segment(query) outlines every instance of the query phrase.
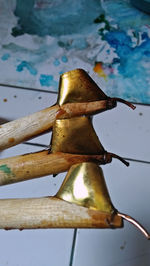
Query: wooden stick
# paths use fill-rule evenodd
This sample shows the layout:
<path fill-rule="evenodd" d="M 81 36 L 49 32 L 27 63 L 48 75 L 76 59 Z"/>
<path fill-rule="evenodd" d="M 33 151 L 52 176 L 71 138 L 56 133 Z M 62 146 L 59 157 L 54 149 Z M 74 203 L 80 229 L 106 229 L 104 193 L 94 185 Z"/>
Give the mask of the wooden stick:
<path fill-rule="evenodd" d="M 64 118 L 69 118 L 75 116 L 94 114 L 112 108 L 117 105 L 112 101 L 103 100 L 101 101 L 90 102 L 82 103 L 71 103 L 65 104 L 61 107 L 57 104 L 51 107 L 47 108 L 43 110 L 27 116 L 7 123 L 0 126 L 0 150 L 3 150 L 7 148 L 11 147 L 24 141 L 28 140 L 51 130 L 54 123 L 55 119 Z"/>
<path fill-rule="evenodd" d="M 39 135 L 51 129 L 56 118 L 56 115 L 59 109 L 58 105 L 51 107 L 22 118 L 9 122 L 0 126 L 0 150 L 2 150 L 10 147 L 20 143 L 24 141 Z"/>
<path fill-rule="evenodd" d="M 106 163 L 103 155 L 84 155 L 70 154 L 58 152 L 57 153 L 49 154 L 47 150 L 45 151 L 44 151 L 12 157 L 0 160 L 0 185 L 4 185 L 17 182 L 44 176 L 52 174 L 58 174 L 58 173 L 67 171 L 73 164 L 80 163 L 88 161 L 93 161 L 99 163 Z"/>
<path fill-rule="evenodd" d="M 21 199 L 6 199 L 0 200 L 0 228 L 8 230 L 11 229 L 21 229 L 19 230 L 27 229 L 50 228 L 110 228 L 109 221 L 111 221 L 111 215 L 94 210 L 90 210 L 90 209 L 63 201 L 54 197 L 47 197 L 43 198 Z M 112 224 L 114 228 L 119 228 L 123 227 L 122 218 L 116 215 L 113 219 L 113 224 Z"/>

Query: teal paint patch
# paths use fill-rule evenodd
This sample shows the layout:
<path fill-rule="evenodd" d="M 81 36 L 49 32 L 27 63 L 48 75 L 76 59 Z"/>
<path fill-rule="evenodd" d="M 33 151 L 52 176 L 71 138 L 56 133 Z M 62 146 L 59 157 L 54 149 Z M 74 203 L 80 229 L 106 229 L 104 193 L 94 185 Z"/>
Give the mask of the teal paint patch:
<path fill-rule="evenodd" d="M 10 55 L 11 54 L 8 53 L 4 54 L 1 58 L 1 60 L 5 61 L 9 59 Z"/>
<path fill-rule="evenodd" d="M 60 61 L 58 59 L 54 59 L 56 60 L 52 63 L 56 66 L 59 66 L 60 65 Z"/>
<path fill-rule="evenodd" d="M 64 71 L 60 71 L 59 73 L 60 75 L 64 74 Z"/>
<path fill-rule="evenodd" d="M 51 45 L 44 44 L 40 46 L 36 49 L 30 49 L 14 43 L 8 43 L 10 44 L 6 44 L 2 45 L 2 49 L 7 50 L 17 61 L 15 62 L 19 63 L 18 62 L 20 63 L 18 68 L 19 72 L 23 70 L 24 67 L 28 68 L 28 71 L 38 72 L 35 66 L 36 65 L 38 69 L 39 64 L 44 63 L 47 59 L 55 54 L 56 45 Z M 24 58 L 29 58 L 26 60 L 24 60 Z"/>
<path fill-rule="evenodd" d="M 68 61 L 68 59 L 65 55 L 61 57 L 62 62 L 67 63 Z"/>
<path fill-rule="evenodd" d="M 32 66 L 32 64 L 26 61 L 22 61 L 17 67 L 16 69 L 18 72 L 22 72 L 25 68 L 29 71 L 31 75 L 36 75 L 37 74 L 37 70 Z"/>
<path fill-rule="evenodd" d="M 54 80 L 53 76 L 52 75 L 48 75 L 42 74 L 40 76 L 40 82 L 41 86 L 45 86 L 48 87 L 52 86 L 54 89 L 55 90 L 59 89 L 58 88 L 58 82 Z"/>
<path fill-rule="evenodd" d="M 81 33 L 89 31 L 89 27 L 92 26 L 94 18 L 98 16 L 102 10 L 101 5 L 99 0 L 87 1 L 88 0 L 72 1 L 68 0 L 64 1 L 56 1 L 46 0 L 48 1 L 28 0 L 24 1 L 20 0 L 16 0 L 16 7 L 14 13 L 18 18 L 18 23 L 16 27 L 12 29 L 12 35 L 16 37 L 17 36 L 26 33 L 34 35 L 43 36 L 49 35 L 54 36 L 67 35 L 75 33 Z"/>
<path fill-rule="evenodd" d="M 12 172 L 11 168 L 6 165 L 8 164 L 2 164 L 4 165 L 0 165 L 0 170 L 3 174 L 5 176 L 4 181 L 3 185 L 4 184 L 8 184 L 16 182 L 15 179 L 16 181 L 15 176 L 16 175 Z"/>
<path fill-rule="evenodd" d="M 11 169 L 5 164 L 6 165 L 1 165 L 0 167 L 0 171 L 4 172 L 6 174 L 11 174 Z"/>

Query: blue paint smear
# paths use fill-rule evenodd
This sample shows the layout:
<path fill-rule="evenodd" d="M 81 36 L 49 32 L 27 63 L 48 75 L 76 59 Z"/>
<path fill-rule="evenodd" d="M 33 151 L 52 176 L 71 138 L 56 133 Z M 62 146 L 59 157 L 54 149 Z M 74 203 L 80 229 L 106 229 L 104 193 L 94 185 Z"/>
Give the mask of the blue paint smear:
<path fill-rule="evenodd" d="M 150 16 L 148 15 L 147 15 L 131 5 L 130 1 L 115 0 L 111 0 L 107 1 L 103 1 L 103 7 L 108 17 L 111 17 L 111 24 L 117 24 L 120 30 L 124 30 L 133 29 L 136 31 L 140 31 L 142 26 L 150 23 Z"/>
<path fill-rule="evenodd" d="M 11 54 L 7 53 L 5 54 L 0 58 L 4 61 L 5 61 L 9 59 L 10 57 L 10 55 Z"/>
<path fill-rule="evenodd" d="M 129 99 L 131 96 L 132 100 L 138 99 L 142 102 L 148 103 L 150 98 L 148 84 L 145 77 L 149 75 L 148 71 L 145 66 L 145 62 L 150 63 L 150 39 L 147 34 L 148 33 L 143 33 L 143 42 L 139 45 L 133 47 L 132 41 L 130 36 L 128 36 L 126 32 L 122 31 L 109 31 L 104 36 L 105 39 L 114 50 L 119 58 L 114 58 L 112 63 L 112 67 L 117 64 L 117 68 L 119 73 L 117 76 L 112 74 L 108 77 L 117 79 L 118 85 L 121 88 L 123 88 L 122 97 Z"/>
<path fill-rule="evenodd" d="M 88 44 L 86 40 L 85 41 L 85 36 L 83 35 L 82 37 L 80 34 L 80 37 L 77 37 L 77 36 L 73 39 L 70 41 L 69 42 L 68 38 L 63 37 L 62 36 L 58 42 L 58 45 L 61 47 L 66 49 L 67 50 L 74 49 L 79 50 L 83 50 L 87 48 L 88 46 Z"/>
<path fill-rule="evenodd" d="M 55 59 L 53 63 L 55 66 L 59 66 L 60 65 L 60 61 L 57 59 Z"/>
<path fill-rule="evenodd" d="M 150 103 L 149 74 L 149 70 L 148 65 L 150 65 L 150 39 L 146 31 L 142 33 L 142 31 L 147 28 L 144 26 L 150 24 L 150 16 L 147 15 L 141 12 L 130 4 L 130 1 L 115 0 L 111 0 L 107 1 L 103 1 L 102 6 L 105 12 L 104 11 L 105 25 L 100 25 L 99 34 L 102 40 L 106 41 L 111 47 L 116 54 L 116 57 L 111 61 L 110 65 L 115 74 L 111 73 L 108 74 L 109 79 L 109 83 L 111 87 L 109 91 L 109 95 L 113 97 L 116 95 L 119 97 L 122 97 L 130 101 L 146 103 Z M 100 23 L 102 15 L 94 22 Z M 108 63 L 103 62 L 104 67 L 108 68 Z M 106 29 L 106 25 L 108 26 Z"/>
<path fill-rule="evenodd" d="M 62 62 L 67 63 L 68 61 L 68 59 L 65 55 L 61 57 Z"/>
<path fill-rule="evenodd" d="M 6 44 L 2 45 L 2 48 L 12 53 L 16 59 L 19 55 L 19 58 L 27 58 L 27 60 L 25 61 L 29 62 L 32 67 L 35 65 L 37 65 L 43 62 L 48 58 L 52 56 L 53 56 L 57 49 L 55 43 L 54 45 L 50 45 L 44 44 L 42 45 L 37 49 L 26 48 L 20 45 L 18 45 L 14 43 L 8 43 L 10 44 Z M 24 61 L 26 60 L 21 60 Z"/>
<path fill-rule="evenodd" d="M 22 72 L 25 68 L 26 69 L 30 72 L 31 75 L 36 75 L 37 74 L 37 70 L 32 66 L 32 64 L 26 61 L 22 61 L 17 67 L 16 69 L 18 72 Z"/>
<path fill-rule="evenodd" d="M 89 27 L 93 24 L 93 20 L 99 15 L 102 10 L 101 5 L 99 0 L 88 1 L 86 0 L 73 1 L 69 0 L 61 1 L 63 0 L 57 1 L 53 1 L 49 0 L 45 1 L 37 0 L 28 0 L 24 1 L 20 0 L 16 0 L 16 4 L 15 15 L 19 18 L 17 27 L 12 29 L 12 35 L 15 36 L 21 35 L 25 33 L 32 34 L 36 34 L 40 36 L 50 35 L 53 36 L 58 36 L 84 32 L 89 32 Z"/>
<path fill-rule="evenodd" d="M 56 91 L 58 88 L 58 82 L 54 80 L 53 75 L 49 75 L 41 74 L 40 77 L 40 82 L 41 86 L 51 87 L 49 86 L 52 86 Z"/>
<path fill-rule="evenodd" d="M 135 7 L 144 12 L 149 13 L 150 13 L 150 0 L 131 0 L 131 2 Z"/>

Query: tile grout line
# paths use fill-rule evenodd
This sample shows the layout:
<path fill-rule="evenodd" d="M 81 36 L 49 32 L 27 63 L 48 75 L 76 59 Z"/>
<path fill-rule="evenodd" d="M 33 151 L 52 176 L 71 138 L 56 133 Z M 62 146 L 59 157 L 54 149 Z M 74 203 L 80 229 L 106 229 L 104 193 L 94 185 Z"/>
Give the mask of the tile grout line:
<path fill-rule="evenodd" d="M 41 147 L 47 149 L 48 149 L 51 147 L 45 144 L 30 142 L 26 141 L 26 142 L 19 143 L 21 144 L 33 146 Z M 123 159 L 128 161 L 137 162 L 141 163 L 150 164 L 150 161 L 148 161 L 137 159 L 131 158 L 123 157 Z"/>
<path fill-rule="evenodd" d="M 24 90 L 31 91 L 40 92 L 47 93 L 58 94 L 58 92 L 47 90 L 43 89 L 42 91 L 42 89 L 30 88 L 19 86 L 13 85 L 9 85 L 0 83 L 0 86 L 5 87 L 9 87 L 7 88 L 11 87 L 11 88 Z"/>
<path fill-rule="evenodd" d="M 15 89 L 19 89 L 31 91 L 40 92 L 47 93 L 58 94 L 58 92 L 49 90 L 42 89 L 44 90 L 41 89 L 31 88 L 14 85 L 4 84 L 0 83 L 0 86 L 5 87 L 9 87 L 7 88 L 11 87 Z M 132 104 L 146 106 L 150 106 L 150 104 L 148 103 L 143 103 L 131 101 Z"/>
<path fill-rule="evenodd" d="M 71 251 L 70 258 L 69 266 L 73 266 L 74 257 L 75 247 L 77 235 L 77 228 L 74 229 L 73 239 Z"/>
<path fill-rule="evenodd" d="M 23 142 L 22 144 L 29 145 L 33 146 L 31 145 L 36 146 L 42 147 L 48 149 L 49 149 L 49 146 L 44 144 L 34 143 L 28 142 Z M 138 162 L 141 163 L 150 164 L 150 161 L 140 160 L 140 159 L 126 158 L 124 157 L 122 158 L 128 161 Z"/>

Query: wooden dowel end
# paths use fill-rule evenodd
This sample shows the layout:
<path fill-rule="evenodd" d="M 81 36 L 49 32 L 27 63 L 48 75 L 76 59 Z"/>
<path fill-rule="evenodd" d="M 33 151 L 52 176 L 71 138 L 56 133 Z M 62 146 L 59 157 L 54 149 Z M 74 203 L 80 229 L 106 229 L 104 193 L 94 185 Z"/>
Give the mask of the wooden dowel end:
<path fill-rule="evenodd" d="M 14 229 L 19 229 L 21 230 L 26 229 L 30 229 L 59 228 L 111 228 L 107 220 L 111 220 L 111 215 L 104 213 L 99 211 L 91 210 L 87 208 L 66 202 L 55 197 L 46 197 L 44 198 L 18 199 L 8 199 L 0 200 L 0 229 L 7 229 L 5 230 Z M 121 228 L 123 225 L 122 218 L 116 215 L 113 219 L 113 228 Z"/>

